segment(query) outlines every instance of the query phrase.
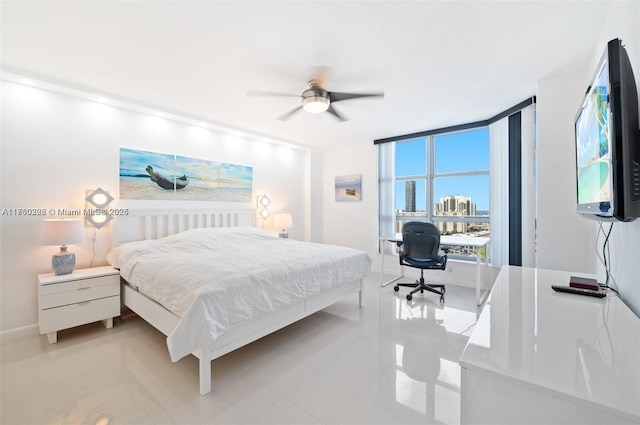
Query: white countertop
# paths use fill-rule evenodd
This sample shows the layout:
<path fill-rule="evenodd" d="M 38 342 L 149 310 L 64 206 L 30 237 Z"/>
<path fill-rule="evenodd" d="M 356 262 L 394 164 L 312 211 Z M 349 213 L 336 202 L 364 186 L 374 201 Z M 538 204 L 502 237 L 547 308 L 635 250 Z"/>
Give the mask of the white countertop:
<path fill-rule="evenodd" d="M 584 274 L 540 269 L 507 266 L 502 269 L 459 362 L 462 367 L 489 373 L 550 394 L 640 422 L 640 319 L 611 291 L 602 299 L 552 291 L 551 284 L 568 285 L 570 275 L 590 277 Z"/>

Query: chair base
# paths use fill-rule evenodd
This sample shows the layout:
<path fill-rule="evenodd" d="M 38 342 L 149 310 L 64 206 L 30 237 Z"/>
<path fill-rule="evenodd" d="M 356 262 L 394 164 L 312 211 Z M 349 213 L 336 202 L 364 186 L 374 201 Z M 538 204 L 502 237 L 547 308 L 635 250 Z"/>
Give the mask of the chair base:
<path fill-rule="evenodd" d="M 444 303 L 445 286 L 441 284 L 426 284 L 422 277 L 414 283 L 397 283 L 394 287 L 395 292 L 399 291 L 400 287 L 410 287 L 415 288 L 406 296 L 407 300 L 411 301 L 414 293 L 419 292 L 424 293 L 425 290 L 440 295 L 440 302 Z"/>

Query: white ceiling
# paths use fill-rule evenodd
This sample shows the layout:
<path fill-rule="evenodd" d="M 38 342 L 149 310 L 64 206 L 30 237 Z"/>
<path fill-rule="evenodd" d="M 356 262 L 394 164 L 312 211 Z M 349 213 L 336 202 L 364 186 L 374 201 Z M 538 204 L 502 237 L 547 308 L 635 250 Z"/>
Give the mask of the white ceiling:
<path fill-rule="evenodd" d="M 1 1 L 1 55 L 3 69 L 85 87 L 219 123 L 304 144 L 328 148 L 345 143 L 361 142 L 486 119 L 535 94 L 538 79 L 587 68 L 611 1 L 385 1 L 360 2 L 350 1 L 253 1 L 172 1 L 107 2 L 85 1 Z M 385 98 L 344 101 L 334 107 L 350 120 L 341 123 L 328 114 L 312 115 L 302 111 L 286 122 L 275 119 L 300 104 L 297 98 L 246 97 L 249 89 L 299 94 L 304 90 L 315 66 L 330 67 L 325 89 L 344 92 L 385 91 Z"/>

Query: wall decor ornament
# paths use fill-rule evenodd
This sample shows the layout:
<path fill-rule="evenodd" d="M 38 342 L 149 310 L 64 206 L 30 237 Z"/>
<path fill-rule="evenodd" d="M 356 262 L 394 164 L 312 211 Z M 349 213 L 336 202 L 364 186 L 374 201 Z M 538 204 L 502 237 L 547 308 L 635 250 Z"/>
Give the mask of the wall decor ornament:
<path fill-rule="evenodd" d="M 252 202 L 252 167 L 169 154 L 159 153 L 120 147 L 120 199 L 151 200 L 177 200 L 231 202 Z"/>
<path fill-rule="evenodd" d="M 89 224 L 98 229 L 100 229 L 108 224 L 114 217 L 109 212 L 107 208 L 108 206 L 114 199 L 110 194 L 101 188 L 99 187 L 94 190 L 88 190 L 85 199 L 87 206 L 85 209 L 85 224 Z"/>
<path fill-rule="evenodd" d="M 361 201 L 362 199 L 362 184 L 361 175 L 346 175 L 344 176 L 337 176 L 335 179 L 335 198 L 336 202 Z"/>

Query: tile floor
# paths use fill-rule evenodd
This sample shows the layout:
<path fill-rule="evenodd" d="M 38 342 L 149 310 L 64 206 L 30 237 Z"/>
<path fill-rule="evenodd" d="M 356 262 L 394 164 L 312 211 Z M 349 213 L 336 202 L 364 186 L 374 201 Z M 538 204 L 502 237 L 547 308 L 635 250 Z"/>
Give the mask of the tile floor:
<path fill-rule="evenodd" d="M 31 334 L 7 338 L 0 344 L 0 423 L 4 425 L 23 424 L 344 424 L 459 424 L 460 370 L 458 359 L 475 325 L 478 309 L 475 305 L 473 289 L 448 285 L 446 303 L 442 306 L 435 294 L 416 295 L 410 303 L 404 297 L 405 289 L 398 294 L 390 286 L 379 288 L 377 274 L 367 280 L 363 308 L 358 308 L 355 295 L 288 327 L 214 361 L 212 365 L 212 393 L 200 397 L 198 390 L 198 364 L 193 355 L 171 364 L 162 334 L 137 317 L 131 315 L 109 331 L 99 323 L 60 332 L 57 344 L 49 345 L 45 336 Z"/>

